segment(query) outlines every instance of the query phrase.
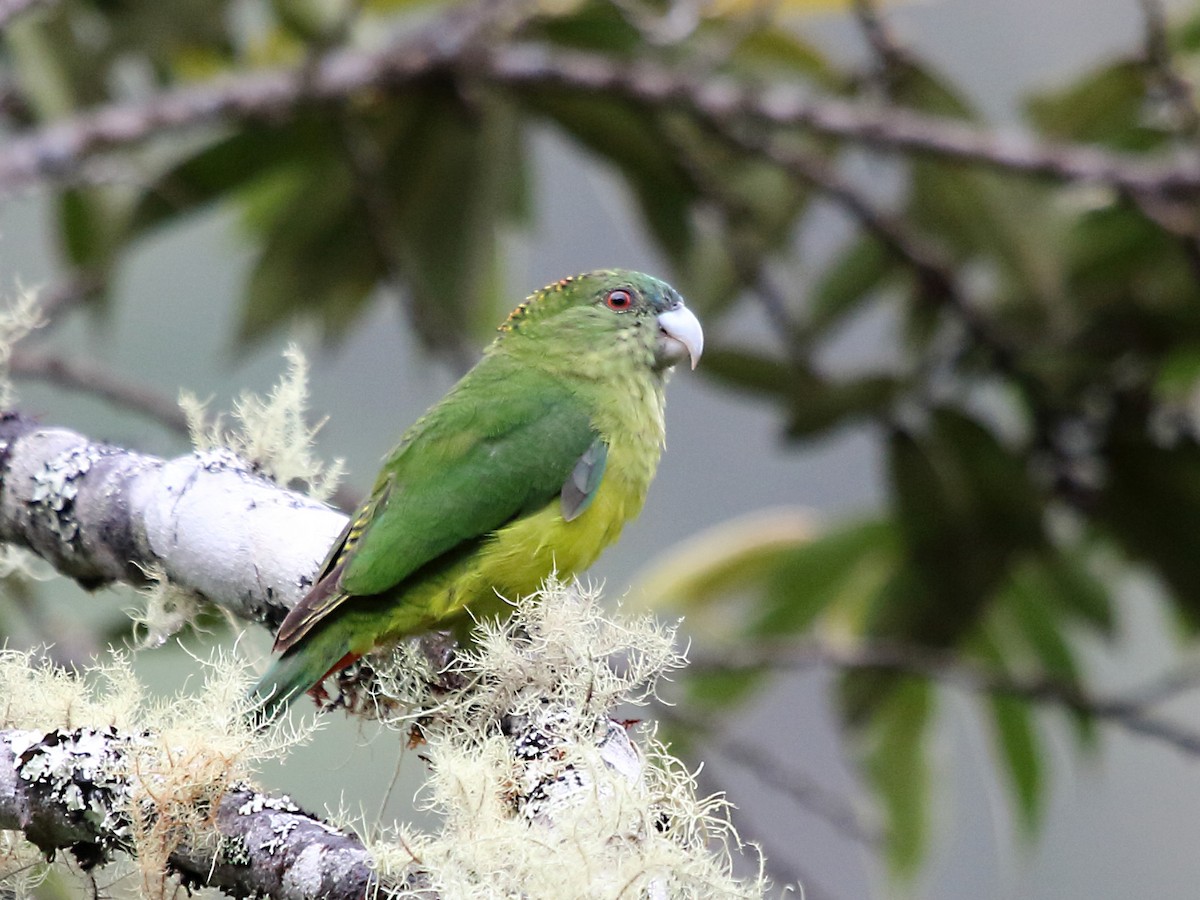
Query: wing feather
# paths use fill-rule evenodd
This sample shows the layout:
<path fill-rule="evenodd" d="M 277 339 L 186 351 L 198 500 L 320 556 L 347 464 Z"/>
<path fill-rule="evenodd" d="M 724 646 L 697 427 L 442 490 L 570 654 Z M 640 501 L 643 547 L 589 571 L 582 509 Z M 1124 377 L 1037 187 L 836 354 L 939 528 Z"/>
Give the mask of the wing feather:
<path fill-rule="evenodd" d="M 280 629 L 275 649 L 287 650 L 351 596 L 387 594 L 428 563 L 556 500 L 598 437 L 583 403 L 551 376 L 526 370 L 516 372 L 502 365 L 480 366 L 410 429 L 386 461 L 375 488 L 331 550 L 314 587 L 289 614 Z"/>

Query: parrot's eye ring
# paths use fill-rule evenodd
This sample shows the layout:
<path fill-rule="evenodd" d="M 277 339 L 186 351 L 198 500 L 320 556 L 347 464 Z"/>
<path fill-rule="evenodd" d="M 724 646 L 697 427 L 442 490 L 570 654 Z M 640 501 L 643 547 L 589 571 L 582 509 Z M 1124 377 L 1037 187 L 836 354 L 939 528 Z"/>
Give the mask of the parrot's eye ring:
<path fill-rule="evenodd" d="M 618 311 L 623 311 L 632 308 L 634 301 L 633 295 L 629 290 L 621 288 L 610 290 L 604 297 L 605 304 L 611 309 Z"/>

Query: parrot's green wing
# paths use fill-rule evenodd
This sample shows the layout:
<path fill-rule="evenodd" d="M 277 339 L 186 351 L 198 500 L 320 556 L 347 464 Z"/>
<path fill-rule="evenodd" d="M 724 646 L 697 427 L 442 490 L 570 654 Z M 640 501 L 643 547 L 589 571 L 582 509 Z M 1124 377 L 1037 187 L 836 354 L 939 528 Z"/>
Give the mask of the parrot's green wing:
<path fill-rule="evenodd" d="M 277 634 L 276 649 L 287 650 L 348 597 L 387 593 L 431 561 L 479 540 L 509 522 L 561 497 L 564 518 L 574 518 L 586 508 L 602 477 L 607 451 L 581 401 L 550 375 L 498 366 L 478 368 L 413 427 L 386 461 L 373 492 L 333 549 L 316 585 L 290 613 Z"/>

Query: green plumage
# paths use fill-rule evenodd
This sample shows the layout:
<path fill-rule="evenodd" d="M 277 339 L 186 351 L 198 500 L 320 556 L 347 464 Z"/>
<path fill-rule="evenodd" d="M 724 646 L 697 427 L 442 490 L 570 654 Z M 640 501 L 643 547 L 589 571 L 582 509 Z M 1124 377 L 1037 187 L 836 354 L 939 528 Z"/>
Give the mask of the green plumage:
<path fill-rule="evenodd" d="M 703 343 L 699 325 L 672 287 L 641 273 L 612 270 L 561 280 L 530 297 L 514 311 L 480 361 L 450 392 L 410 428 L 386 458 L 371 493 L 334 544 L 311 590 L 284 620 L 275 642 L 280 655 L 255 688 L 266 718 L 274 715 L 295 697 L 353 658 L 421 630 L 454 624 L 468 608 L 478 614 L 501 608 L 496 595 L 512 598 L 534 592 L 552 571 L 568 576 L 589 566 L 641 507 L 663 444 L 663 386 L 668 369 L 683 358 L 697 359 Z"/>

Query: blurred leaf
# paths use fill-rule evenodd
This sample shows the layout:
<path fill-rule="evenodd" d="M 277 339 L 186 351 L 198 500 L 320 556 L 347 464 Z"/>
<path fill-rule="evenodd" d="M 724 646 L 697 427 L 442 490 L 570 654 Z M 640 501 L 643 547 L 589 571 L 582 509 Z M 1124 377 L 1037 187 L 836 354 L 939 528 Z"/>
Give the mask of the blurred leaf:
<path fill-rule="evenodd" d="M 1089 571 L 1085 562 L 1067 550 L 1027 559 L 1013 570 L 1011 583 L 1014 605 L 1026 616 L 1029 623 L 1040 622 L 1039 630 L 1061 634 L 1060 616 L 1068 622 L 1080 622 L 1088 625 L 1105 637 L 1113 636 L 1116 625 L 1112 597 L 1107 585 Z M 1065 659 L 1062 666 L 1056 664 L 1048 653 L 1042 656 L 1042 664 L 1055 674 L 1075 679 L 1077 673 L 1072 663 Z"/>
<path fill-rule="evenodd" d="M 1031 483 L 1023 460 L 1000 445 L 992 433 L 954 410 L 935 410 L 930 426 L 923 434 L 894 433 L 890 442 L 891 473 L 897 520 L 911 567 L 915 595 L 908 604 L 882 602 L 869 629 L 872 635 L 906 640 L 932 646 L 950 646 L 977 622 L 988 601 L 1022 555 L 1043 547 L 1042 501 Z"/>
<path fill-rule="evenodd" d="M 770 23 L 749 31 L 737 44 L 729 55 L 730 63 L 738 72 L 763 78 L 802 77 L 811 80 L 815 86 L 834 93 L 840 92 L 846 88 L 848 79 L 833 67 L 830 61 L 817 47 L 801 38 L 791 30 Z"/>
<path fill-rule="evenodd" d="M 630 592 L 630 599 L 637 607 L 656 610 L 671 608 L 686 610 L 690 622 L 703 621 L 702 609 L 730 593 L 761 585 L 788 555 L 813 541 L 814 527 L 810 516 L 805 510 L 788 508 L 754 513 L 715 526 L 666 551 L 644 572 L 638 575 Z"/>
<path fill-rule="evenodd" d="M 782 553 L 767 574 L 767 588 L 752 629 L 757 635 L 778 637 L 807 630 L 818 616 L 832 611 L 838 619 L 855 621 L 861 619 L 864 610 L 873 606 L 897 564 L 897 541 L 892 522 L 870 521 L 843 528 Z"/>
<path fill-rule="evenodd" d="M 593 0 L 577 0 L 566 14 L 541 17 L 534 20 L 524 30 L 524 36 L 531 39 L 540 38 L 561 46 L 625 56 L 632 54 L 644 44 L 644 37 L 634 21 L 615 4 Z"/>
<path fill-rule="evenodd" d="M 1065 245 L 1071 299 L 1087 317 L 1089 349 L 1105 354 L 1140 344 L 1169 345 L 1185 337 L 1196 338 L 1200 290 L 1181 242 L 1135 210 L 1123 204 L 1112 204 L 1081 216 Z M 1187 332 L 1180 333 L 1180 324 L 1191 325 Z"/>
<path fill-rule="evenodd" d="M 856 736 L 862 766 L 867 778 L 882 800 L 886 817 L 888 858 L 893 870 L 903 874 L 911 874 L 921 860 L 928 837 L 927 809 L 931 785 L 926 748 L 926 738 L 934 706 L 933 692 L 927 683 L 919 679 L 905 678 L 900 680 L 882 703 L 866 729 Z"/>
<path fill-rule="evenodd" d="M 69 188 L 59 195 L 59 226 L 66 258 L 76 269 L 106 270 L 113 261 L 113 256 L 126 227 L 126 214 L 101 188 Z"/>
<path fill-rule="evenodd" d="M 143 230 L 159 226 L 175 216 L 233 192 L 243 204 L 247 224 L 262 235 L 262 245 L 249 284 L 238 338 L 253 343 L 300 315 L 316 316 L 328 337 L 337 338 L 356 320 L 375 285 L 392 278 L 412 298 L 407 311 L 418 334 L 430 348 L 447 348 L 479 322 L 493 323 L 498 289 L 498 230 L 523 212 L 525 190 L 519 132 L 511 109 L 478 96 L 469 110 L 446 85 L 431 84 L 382 104 L 364 106 L 342 121 L 301 120 L 281 128 L 250 129 L 210 147 L 168 173 L 138 206 L 137 225 Z"/>
<path fill-rule="evenodd" d="M 684 682 L 687 693 L 687 704 L 712 709 L 728 708 L 744 701 L 770 679 L 770 673 L 744 669 L 724 671 L 717 670 L 699 671 L 689 671 L 680 676 L 680 680 Z"/>
<path fill-rule="evenodd" d="M 793 398 L 787 434 L 791 437 L 810 437 L 838 427 L 843 427 L 863 418 L 878 420 L 886 416 L 901 389 L 901 385 L 890 376 L 867 376 L 825 382 L 821 390 L 800 392 Z"/>
<path fill-rule="evenodd" d="M 830 329 L 842 324 L 846 318 L 859 310 L 865 302 L 875 299 L 875 294 L 899 268 L 897 261 L 880 242 L 871 236 L 863 235 L 851 243 L 845 251 L 826 267 L 820 279 L 809 293 L 808 316 L 804 331 L 810 339 L 822 336 Z"/>
<path fill-rule="evenodd" d="M 1061 90 L 1044 93 L 1027 101 L 1026 112 L 1029 119 L 1043 135 L 1061 140 L 1103 144 L 1126 151 L 1146 151 L 1161 143 L 1164 136 L 1162 130 L 1146 126 L 1147 88 L 1146 78 L 1147 68 L 1143 60 L 1121 60 L 1103 67 Z"/>
<path fill-rule="evenodd" d="M 381 265 L 363 214 L 353 202 L 354 189 L 348 172 L 332 166 L 306 173 L 298 182 L 299 189 L 277 211 L 277 223 L 265 238 L 248 285 L 238 335 L 240 341 L 254 343 L 303 312 L 316 313 L 328 336 L 339 337 L 356 317 L 367 294 L 381 275 Z"/>
<path fill-rule="evenodd" d="M 1081 671 L 1070 643 L 1068 629 L 1079 609 L 1087 607 L 1092 601 L 1079 602 L 1075 589 L 1086 584 L 1083 577 L 1062 577 L 1063 572 L 1074 570 L 1074 576 L 1082 575 L 1080 570 L 1063 560 L 1032 560 L 1018 567 L 1008 587 L 999 597 L 987 631 L 991 639 L 989 662 L 1000 670 L 1034 675 L 1047 678 L 1070 689 L 1082 686 Z M 1091 747 L 1096 737 L 1095 722 L 1088 716 L 1072 712 L 1072 720 L 1081 744 Z M 1102 599 L 1105 627 L 1112 628 L 1111 615 L 1106 594 Z M 1103 591 L 1098 585 L 1085 586 L 1088 593 Z"/>
<path fill-rule="evenodd" d="M 901 390 L 901 385 L 890 376 L 870 375 L 842 380 L 827 379 L 806 368 L 802 369 L 747 350 L 719 348 L 705 350 L 705 372 L 740 389 L 771 396 L 784 403 L 788 415 L 787 434 L 791 437 L 808 436 L 848 424 L 861 417 L 879 418 L 888 410 Z"/>
<path fill-rule="evenodd" d="M 334 135 L 329 123 L 312 116 L 301 116 L 283 125 L 247 125 L 197 153 L 164 174 L 143 193 L 132 217 L 132 234 L 139 235 L 168 224 L 178 217 L 231 197 L 235 192 L 286 169 L 293 172 L 335 153 Z M 273 213 L 264 212 L 258 224 L 262 227 L 269 227 Z"/>
<path fill-rule="evenodd" d="M 809 370 L 797 370 L 782 361 L 752 351 L 733 348 L 706 348 L 704 360 L 706 373 L 739 389 L 786 398 L 797 391 L 818 385 L 817 377 Z"/>
<path fill-rule="evenodd" d="M 975 119 L 977 114 L 961 91 L 927 63 L 911 55 L 906 58 L 896 60 L 887 73 L 887 87 L 890 99 L 893 103 L 930 114 L 952 118 Z"/>
<path fill-rule="evenodd" d="M 1158 446 L 1149 439 L 1145 424 L 1139 421 L 1136 413 L 1125 412 L 1120 418 L 1107 451 L 1108 473 L 1098 500 L 1097 518 L 1104 522 L 1131 558 L 1151 564 L 1171 588 L 1173 599 L 1193 627 L 1200 625 L 1200 553 L 1196 553 L 1196 535 L 1200 533 L 1200 447 L 1185 437 L 1172 446 Z"/>
<path fill-rule="evenodd" d="M 1044 775 L 1042 761 L 1042 746 L 1037 736 L 1033 712 L 1027 702 L 1006 696 L 993 696 L 989 699 L 997 747 L 1011 783 L 1022 823 L 1027 831 L 1033 831 L 1038 823 L 1044 801 Z"/>
<path fill-rule="evenodd" d="M 628 181 L 639 203 L 644 224 L 672 260 L 680 261 L 691 243 L 690 207 L 696 194 L 694 185 L 678 163 L 656 115 L 633 103 L 618 98 L 543 89 L 526 95 L 529 105 L 553 121 L 584 146 L 613 164 Z"/>
<path fill-rule="evenodd" d="M 957 260 L 989 261 L 1000 281 L 997 286 L 1005 304 L 1018 303 L 1034 327 L 1040 327 L 1045 314 L 1037 311 L 1062 303 L 1065 278 L 1059 252 L 1061 226 L 1051 214 L 1045 187 L 1021 183 L 990 173 L 940 161 L 917 160 L 912 163 L 912 180 L 908 211 L 911 222 L 922 233 L 935 236 L 940 246 L 949 249 Z"/>

